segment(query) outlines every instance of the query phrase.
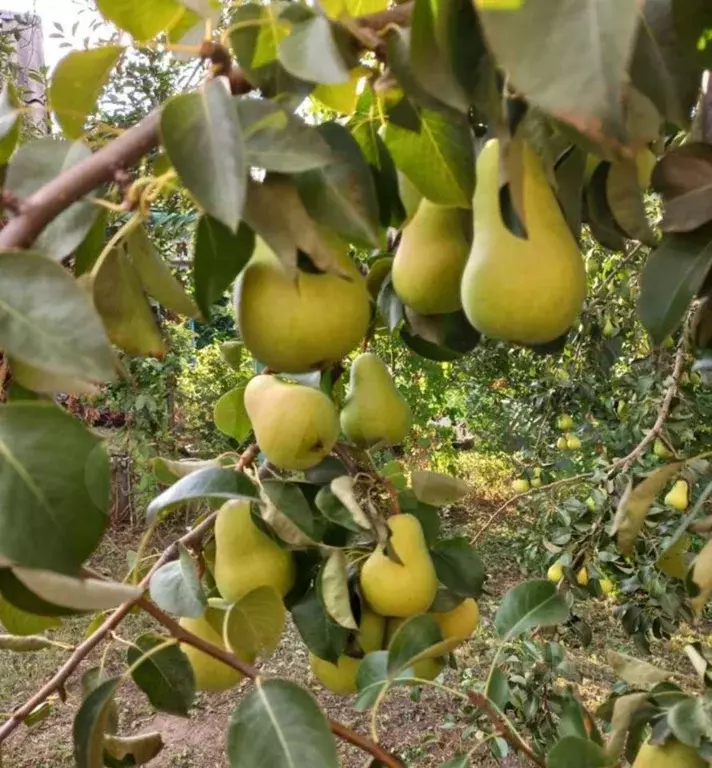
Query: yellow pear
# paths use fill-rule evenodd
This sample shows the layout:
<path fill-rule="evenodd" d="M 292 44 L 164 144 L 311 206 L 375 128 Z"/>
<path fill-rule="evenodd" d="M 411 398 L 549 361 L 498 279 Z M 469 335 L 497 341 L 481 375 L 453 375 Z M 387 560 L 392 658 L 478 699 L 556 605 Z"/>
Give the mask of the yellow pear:
<path fill-rule="evenodd" d="M 555 583 L 557 583 L 563 578 L 564 574 L 563 566 L 561 562 L 557 561 L 550 566 L 547 571 L 547 579 Z"/>
<path fill-rule="evenodd" d="M 664 499 L 665 504 L 679 511 L 684 511 L 687 509 L 689 501 L 688 494 L 688 486 L 686 480 L 677 480 L 672 489 L 667 493 Z"/>
<path fill-rule="evenodd" d="M 434 599 L 437 588 L 437 578 L 420 523 L 417 518 L 409 514 L 398 514 L 388 519 L 388 526 L 392 534 L 389 543 L 403 565 L 396 563 L 387 556 L 382 545 L 378 545 L 374 552 L 369 556 L 362 567 L 360 579 L 362 593 L 369 604 L 376 612 L 384 616 L 406 617 L 427 611 Z"/>
<path fill-rule="evenodd" d="M 570 450 L 577 450 L 581 448 L 581 441 L 577 436 L 569 433 L 566 437 L 566 447 Z"/>
<path fill-rule="evenodd" d="M 467 598 L 453 609 L 447 612 L 437 613 L 432 614 L 439 626 L 444 640 L 451 639 L 466 640 L 472 635 L 479 625 L 479 609 L 476 601 L 472 598 Z"/>
<path fill-rule="evenodd" d="M 226 690 L 235 686 L 242 680 L 243 674 L 221 661 L 185 643 L 180 646 L 185 653 L 192 668 L 195 678 L 196 688 L 200 690 L 217 692 Z M 197 619 L 181 618 L 179 622 L 181 627 L 217 647 L 223 650 L 227 650 L 221 636 L 205 618 L 205 616 Z M 244 658 L 240 656 L 245 662 L 253 663 L 254 657 Z"/>
<path fill-rule="evenodd" d="M 666 458 L 670 458 L 672 454 L 671 453 L 665 444 L 660 438 L 656 438 L 654 442 L 653 452 L 656 457 L 665 459 Z"/>
<path fill-rule="evenodd" d="M 602 591 L 604 595 L 610 595 L 614 590 L 614 584 L 611 580 L 606 577 L 599 578 L 599 583 Z"/>
<path fill-rule="evenodd" d="M 530 487 L 529 481 L 525 478 L 521 478 L 513 481 L 512 486 L 512 490 L 516 493 L 523 493 L 528 491 Z"/>
<path fill-rule="evenodd" d="M 561 414 L 557 419 L 556 425 L 558 429 L 565 432 L 571 429 L 574 425 L 573 419 L 570 415 L 566 414 Z"/>
<path fill-rule="evenodd" d="M 564 218 L 556 198 L 548 182 L 544 167 L 532 148 L 526 143 L 523 149 L 523 202 L 527 239 L 517 237 L 506 226 L 501 215 L 499 189 L 499 145 L 497 140 L 489 140 L 477 160 L 477 182 L 474 200 L 474 241 L 463 276 L 461 289 L 462 305 L 471 324 L 478 330 L 491 337 L 531 345 L 540 345 L 557 339 L 569 330 L 579 313 L 586 295 L 586 274 L 579 248 Z"/>
<path fill-rule="evenodd" d="M 576 580 L 579 585 L 584 586 L 588 585 L 589 579 L 589 575 L 586 567 L 585 566 L 580 569 L 576 575 Z"/>
<path fill-rule="evenodd" d="M 392 274 L 393 288 L 400 299 L 419 314 L 426 315 L 456 312 L 461 307 L 460 284 L 469 249 L 465 233 L 462 209 L 441 206 L 422 198 L 413 219 L 405 226 L 393 263 Z"/>
<path fill-rule="evenodd" d="M 263 241 L 258 240 L 254 254 L 236 284 L 235 299 L 237 321 L 242 339 L 249 350 L 259 361 L 275 371 L 297 373 L 318 369 L 339 360 L 355 348 L 365 335 L 371 314 L 370 299 L 364 278 L 349 257 L 346 246 L 339 252 L 337 263 L 343 274 L 298 270 L 295 278 L 287 273 L 276 256 Z"/>
<path fill-rule="evenodd" d="M 257 443 L 268 460 L 280 468 L 291 470 L 304 470 L 316 465 L 327 456 L 335 444 L 339 434 L 339 423 L 338 414 L 332 401 L 321 391 L 308 386 L 287 383 L 273 376 L 259 375 L 250 380 L 245 390 L 244 402 L 246 411 L 252 425 Z"/>
<path fill-rule="evenodd" d="M 594 497 L 588 496 L 585 502 L 587 509 L 592 512 L 596 511 L 597 507 L 596 501 L 592 498 Z"/>
<path fill-rule="evenodd" d="M 312 671 L 322 685 L 333 693 L 344 696 L 357 692 L 357 684 L 356 680 L 361 660 L 345 655 L 339 656 L 335 664 L 310 653 L 309 658 Z"/>
<path fill-rule="evenodd" d="M 674 739 L 670 739 L 665 745 L 654 745 L 647 742 L 640 747 L 633 764 L 633 768 L 707 768 L 708 764 L 699 754 L 697 750 Z"/>
<path fill-rule="evenodd" d="M 215 528 L 216 548 L 214 574 L 216 584 L 223 598 L 233 604 L 253 590 L 263 586 L 273 587 L 281 596 L 285 595 L 293 585 L 295 575 L 294 564 L 291 552 L 282 548 L 255 525 L 250 512 L 250 503 L 246 501 L 229 501 L 220 508 L 216 517 Z"/>
<path fill-rule="evenodd" d="M 558 449 L 563 450 L 567 449 L 567 441 L 566 437 L 562 436 L 557 439 L 556 446 Z"/>
<path fill-rule="evenodd" d="M 411 427 L 412 415 L 409 406 L 397 389 L 384 362 L 377 355 L 370 353 L 361 353 L 351 365 L 349 392 L 340 416 L 341 429 L 348 440 L 358 446 L 367 447 L 377 445 L 398 445 L 405 439 Z"/>
<path fill-rule="evenodd" d="M 359 647 L 365 654 L 382 649 L 384 644 L 386 629 L 386 618 L 369 609 L 369 608 L 363 605 L 359 628 L 359 632 L 356 637 L 356 641 Z"/>

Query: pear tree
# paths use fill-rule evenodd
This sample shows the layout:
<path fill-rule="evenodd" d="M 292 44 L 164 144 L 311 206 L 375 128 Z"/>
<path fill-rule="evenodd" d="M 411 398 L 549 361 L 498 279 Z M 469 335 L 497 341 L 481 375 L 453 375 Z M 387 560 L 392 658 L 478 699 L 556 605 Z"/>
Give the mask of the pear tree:
<path fill-rule="evenodd" d="M 576 624 L 575 594 L 609 584 L 605 572 L 568 553 L 549 568 L 549 577 L 526 580 L 506 592 L 492 620 L 496 640 L 488 676 L 457 689 L 438 680 L 479 625 L 485 572 L 476 546 L 500 512 L 531 494 L 552 494 L 583 478 L 619 503 L 613 520 L 598 516 L 589 539 L 605 530 L 622 558 L 633 558 L 654 497 L 676 481 L 667 503 L 683 514 L 661 557 L 690 535 L 709 534 L 701 518 L 710 483 L 689 512 L 685 473 L 698 472 L 706 456 L 664 456 L 658 447 L 688 352 L 709 369 L 710 169 L 710 10 L 705 3 L 679 0 L 424 0 L 322 3 L 96 0 L 99 13 L 115 32 L 106 43 L 68 53 L 52 73 L 48 96 L 58 135 L 23 141 L 23 113 L 9 83 L 0 107 L 5 222 L 0 232 L 0 624 L 0 652 L 42 652 L 62 616 L 91 615 L 90 629 L 53 676 L 0 722 L 0 750 L 18 729 L 46 714 L 90 653 L 115 636 L 129 613 L 144 613 L 154 628 L 128 643 L 123 674 L 112 677 L 102 665 L 85 671 L 71 735 L 78 768 L 148 764 L 163 748 L 160 735 L 129 733 L 116 708 L 127 684 L 141 689 L 154 709 L 188 717 L 197 691 L 224 691 L 251 680 L 237 701 L 225 734 L 225 760 L 229 766 L 338 766 L 337 739 L 355 746 L 375 765 L 402 768 L 405 758 L 382 745 L 379 710 L 392 688 L 435 685 L 473 713 L 482 737 L 444 766 L 475 765 L 479 747 L 514 751 L 537 766 L 583 768 L 634 761 L 637 768 L 705 765 L 712 754 L 709 662 L 703 648 L 687 651 L 707 692 L 684 691 L 638 660 L 616 657 L 616 670 L 628 687 L 591 713 L 572 686 L 555 700 L 556 728 L 536 739 L 515 716 L 522 675 L 509 674 L 512 656 L 525 647 L 554 678 L 566 669 L 560 645 L 534 639 Z M 517 480 L 513 494 L 471 539 L 443 532 L 440 511 L 466 498 L 471 489 L 461 478 L 400 463 L 394 449 L 411 438 L 415 409 L 376 350 L 386 342 L 414 365 L 429 361 L 465 368 L 478 345 L 560 356 L 579 334 L 591 277 L 581 244 L 593 240 L 601 250 L 640 256 L 638 316 L 657 348 L 674 333 L 681 339 L 657 420 L 628 454 L 602 458 L 593 470 L 548 483 L 535 473 Z M 153 463 L 163 489 L 147 506 L 142 553 L 176 509 L 197 509 L 188 531 L 147 564 L 138 556 L 121 583 L 106 579 L 89 566 L 108 526 L 111 486 L 108 453 L 102 438 L 60 405 L 57 394 L 83 394 L 126 374 L 118 354 L 161 359 L 168 352 L 155 306 L 181 317 L 203 320 L 231 288 L 240 346 L 255 371 L 216 406 L 216 422 L 228 421 L 242 448 L 198 462 L 162 457 Z M 130 128 L 112 131 L 93 119 L 99 97 L 116 69 L 142 47 L 190 58 L 200 77 Z M 288 614 L 308 651 L 310 669 L 323 686 L 372 714 L 368 735 L 330 718 L 306 687 L 260 672 L 283 636 Z M 175 194 L 196 214 L 189 286 L 179 280 L 151 236 L 151 211 Z M 712 552 L 707 544 L 682 570 L 690 605 L 700 612 L 712 594 Z M 572 418 L 564 413 L 552 430 L 571 455 L 583 450 Z M 639 478 L 636 465 L 649 448 L 665 463 Z M 660 214 L 654 219 L 645 196 L 652 185 Z"/>

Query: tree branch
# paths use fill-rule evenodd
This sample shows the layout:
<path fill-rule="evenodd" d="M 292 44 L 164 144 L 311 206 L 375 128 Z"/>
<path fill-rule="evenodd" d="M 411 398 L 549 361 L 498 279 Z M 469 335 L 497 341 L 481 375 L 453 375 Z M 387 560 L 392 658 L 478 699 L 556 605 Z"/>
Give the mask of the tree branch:
<path fill-rule="evenodd" d="M 181 642 L 188 644 L 221 661 L 253 680 L 260 676 L 259 671 L 228 651 L 218 647 L 186 630 L 177 622 L 165 613 L 147 598 L 140 598 L 138 605 L 169 631 L 171 635 Z M 386 768 L 405 768 L 400 759 L 385 750 L 375 742 L 355 732 L 341 723 L 328 719 L 329 727 L 334 735 L 369 753 Z"/>
<path fill-rule="evenodd" d="M 30 713 L 53 693 L 63 688 L 65 683 L 88 654 L 111 632 L 117 627 L 126 616 L 144 598 L 140 598 L 120 605 L 93 634 L 79 645 L 51 679 L 22 705 L 14 711 L 11 717 L 0 726 L 0 744 L 24 721 Z M 197 526 L 166 548 L 139 585 L 144 590 L 148 588 L 151 579 L 157 570 L 177 556 L 179 545 L 187 546 L 200 541 L 207 531 L 213 526 L 217 512 L 213 512 Z M 236 466 L 236 471 L 242 471 L 254 461 L 259 452 L 259 447 L 253 443 L 242 455 Z"/>

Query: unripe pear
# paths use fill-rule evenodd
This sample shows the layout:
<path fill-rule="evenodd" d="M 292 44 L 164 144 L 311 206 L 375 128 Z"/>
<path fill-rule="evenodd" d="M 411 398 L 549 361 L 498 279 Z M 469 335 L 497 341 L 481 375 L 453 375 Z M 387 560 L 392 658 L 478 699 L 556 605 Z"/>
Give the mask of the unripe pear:
<path fill-rule="evenodd" d="M 321 684 L 326 688 L 337 695 L 346 696 L 357 692 L 357 676 L 360 665 L 360 659 L 354 658 L 347 655 L 342 655 L 338 657 L 336 664 L 320 658 L 310 652 L 309 656 L 311 669 Z"/>
<path fill-rule="evenodd" d="M 604 337 L 609 338 L 615 335 L 615 328 L 610 318 L 607 318 L 603 329 L 602 333 Z"/>
<path fill-rule="evenodd" d="M 397 445 L 405 439 L 411 427 L 412 417 L 409 406 L 396 387 L 383 361 L 373 353 L 363 353 L 354 360 L 351 368 L 349 392 L 340 416 L 341 429 L 350 442 L 361 447 L 370 447 L 376 445 Z"/>
<path fill-rule="evenodd" d="M 689 491 L 687 483 L 685 480 L 677 480 L 670 491 L 666 495 L 664 499 L 665 504 L 681 512 L 687 509 L 689 501 Z"/>
<path fill-rule="evenodd" d="M 542 483 L 542 481 L 540 477 L 534 477 L 530 479 L 530 484 L 532 488 L 537 488 L 541 487 Z"/>
<path fill-rule="evenodd" d="M 594 512 L 592 511 L 596 511 L 597 507 L 595 500 L 590 496 L 586 499 L 585 503 L 589 511 Z"/>
<path fill-rule="evenodd" d="M 520 478 L 513 481 L 512 488 L 515 493 L 523 493 L 528 491 L 530 487 L 529 481 L 525 478 Z"/>
<path fill-rule="evenodd" d="M 404 228 L 393 264 L 392 273 L 393 288 L 403 303 L 422 315 L 453 313 L 461 307 L 460 286 L 462 275 L 468 255 L 469 247 L 465 234 L 462 209 L 439 206 L 423 197 L 413 218 Z"/>
<path fill-rule="evenodd" d="M 656 457 L 665 459 L 666 458 L 670 458 L 672 454 L 671 454 L 664 442 L 657 437 L 654 442 L 653 452 Z"/>
<path fill-rule="evenodd" d="M 461 283 L 461 302 L 469 321 L 476 329 L 490 337 L 530 345 L 541 345 L 556 340 L 569 330 L 580 312 L 586 293 L 586 273 L 578 245 L 567 224 L 555 195 L 549 184 L 543 164 L 528 143 L 523 144 L 522 188 L 526 238 L 514 235 L 503 221 L 500 203 L 499 142 L 492 139 L 485 145 L 477 160 L 477 181 L 473 205 L 474 217 L 474 241 Z"/>
<path fill-rule="evenodd" d="M 223 598 L 233 604 L 253 590 L 265 586 L 272 587 L 283 597 L 294 584 L 295 570 L 291 552 L 282 548 L 255 525 L 250 510 L 250 503 L 246 501 L 229 501 L 221 507 L 217 514 L 215 526 L 215 536 L 216 548 L 214 574 L 216 584 Z"/>
<path fill-rule="evenodd" d="M 584 566 L 577 572 L 576 576 L 576 580 L 579 585 L 584 586 L 588 585 L 589 579 L 589 575 L 586 567 Z"/>
<path fill-rule="evenodd" d="M 336 261 L 340 273 L 297 270 L 296 278 L 287 273 L 277 257 L 263 241 L 258 240 L 254 255 L 236 283 L 235 292 L 236 315 L 240 334 L 247 348 L 262 363 L 277 372 L 300 373 L 320 369 L 339 360 L 355 348 L 365 335 L 371 315 L 370 300 L 364 277 L 349 257 L 347 246 L 341 246 Z"/>
<path fill-rule="evenodd" d="M 452 639 L 467 640 L 475 631 L 479 624 L 479 609 L 476 601 L 472 598 L 467 598 L 452 610 L 445 612 L 432 614 L 439 626 L 444 640 Z"/>
<path fill-rule="evenodd" d="M 577 450 L 581 448 L 581 441 L 577 436 L 572 434 L 568 434 L 566 438 L 566 447 L 570 450 Z"/>
<path fill-rule="evenodd" d="M 238 684 L 244 676 L 232 667 L 202 651 L 188 644 L 181 644 L 181 648 L 186 655 L 193 671 L 197 690 L 217 692 L 227 690 Z M 187 618 L 181 618 L 179 623 L 182 628 L 222 650 L 227 651 L 222 638 L 205 617 L 195 619 Z M 240 653 L 238 657 L 250 664 L 254 662 L 254 656 L 246 657 Z"/>
<path fill-rule="evenodd" d="M 362 567 L 360 579 L 362 593 L 370 606 L 382 616 L 405 617 L 426 612 L 434 600 L 437 589 L 437 578 L 420 522 L 415 516 L 408 514 L 398 514 L 388 519 L 388 526 L 391 532 L 389 544 L 403 564 L 398 564 L 388 557 L 382 545 L 378 545 L 375 550 L 367 559 Z"/>
<path fill-rule="evenodd" d="M 640 747 L 633 763 L 633 768 L 707 768 L 708 764 L 699 754 L 696 749 L 671 738 L 665 745 L 654 745 L 647 742 Z"/>
<path fill-rule="evenodd" d="M 547 579 L 557 584 L 563 577 L 564 573 L 563 566 L 561 562 L 557 561 L 550 566 L 547 571 Z"/>
<path fill-rule="evenodd" d="M 258 445 L 269 461 L 279 468 L 291 470 L 304 470 L 316 465 L 327 456 L 335 444 L 339 434 L 339 421 L 337 412 L 331 400 L 322 391 L 306 386 L 287 383 L 273 376 L 259 375 L 250 380 L 245 390 L 244 400 L 246 412 L 251 421 Z"/>
<path fill-rule="evenodd" d="M 567 449 L 567 441 L 566 437 L 562 436 L 557 439 L 556 446 L 558 449 L 563 450 Z"/>
<path fill-rule="evenodd" d="M 571 416 L 567 414 L 561 414 L 557 419 L 556 425 L 558 429 L 565 432 L 571 429 L 575 425 Z"/>

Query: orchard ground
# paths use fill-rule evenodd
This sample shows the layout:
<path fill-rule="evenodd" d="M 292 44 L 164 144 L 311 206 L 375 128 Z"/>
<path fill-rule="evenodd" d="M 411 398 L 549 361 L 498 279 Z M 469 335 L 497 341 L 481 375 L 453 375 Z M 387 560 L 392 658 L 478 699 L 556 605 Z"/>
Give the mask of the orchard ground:
<path fill-rule="evenodd" d="M 224 744 L 227 719 L 249 684 L 244 683 L 236 689 L 220 694 L 199 694 L 189 720 L 155 713 L 141 690 L 129 684 L 117 696 L 121 731 L 125 736 L 159 730 L 166 747 L 151 764 L 158 768 L 222 768 L 226 763 Z M 428 687 L 414 704 L 411 689 L 392 689 L 379 715 L 383 744 L 398 753 L 408 765 L 436 768 L 455 753 L 470 751 L 482 736 L 474 718 L 449 694 Z M 507 509 L 477 544 L 487 570 L 486 592 L 479 600 L 482 622 L 474 637 L 457 650 L 458 670 L 446 669 L 444 682 L 456 689 L 486 678 L 495 642 L 492 620 L 503 595 L 524 578 L 543 577 L 544 572 L 526 572 L 521 569 L 521 534 L 532 525 L 534 513 L 525 500 Z M 642 658 L 613 613 L 617 602 L 615 598 L 577 601 L 577 610 L 592 628 L 593 640 L 587 647 L 564 640 L 567 653 L 579 675 L 578 691 L 591 711 L 606 698 L 617 679 L 605 658 L 608 649 Z M 69 768 L 73 765 L 72 720 L 81 698 L 80 674 L 72 677 L 67 688 L 67 705 L 54 699 L 50 716 L 29 728 L 23 728 L 3 746 L 4 764 L 17 768 Z M 309 672 L 308 654 L 293 625 L 289 624 L 277 653 L 261 666 L 265 674 L 289 678 L 309 687 L 330 716 L 363 733 L 368 733 L 371 712 L 359 713 L 353 708 L 355 697 L 340 698 L 324 690 Z M 488 479 L 468 477 L 475 490 L 468 500 L 444 512 L 443 525 L 451 534 L 474 536 L 508 495 L 511 477 L 503 464 L 461 453 L 462 465 L 484 469 Z M 63 650 L 49 649 L 37 654 L 0 654 L 0 711 L 9 712 L 35 691 L 39 681 L 48 679 L 66 656 Z M 688 691 L 700 691 L 699 681 L 681 650 L 690 642 L 710 643 L 708 629 L 683 625 L 669 641 L 653 642 L 654 665 L 673 672 L 671 679 Z M 120 579 L 127 573 L 126 552 L 136 551 L 143 530 L 115 527 L 110 530 L 91 565 L 105 575 Z M 89 618 L 67 619 L 60 629 L 49 633 L 53 638 L 73 645 L 82 640 Z M 517 766 L 518 758 L 512 754 L 497 762 L 485 742 L 472 756 L 472 766 Z M 128 640 L 155 627 L 146 614 L 131 615 L 120 629 L 120 636 Z M 105 658 L 109 673 L 122 674 L 125 646 L 115 640 Z M 342 764 L 347 768 L 363 768 L 364 755 L 340 742 Z M 168 523 L 153 542 L 157 552 L 175 538 L 178 526 L 191 518 L 176 518 L 173 530 Z M 79 669 L 87 669 L 101 662 L 102 646 Z M 563 689 L 569 682 L 561 677 L 559 683 Z M 575 486 L 566 491 L 576 495 Z"/>

